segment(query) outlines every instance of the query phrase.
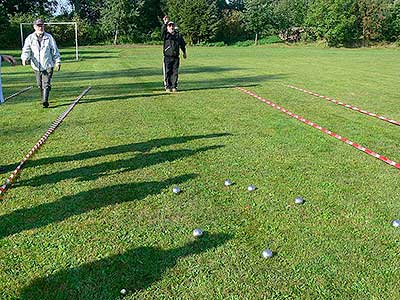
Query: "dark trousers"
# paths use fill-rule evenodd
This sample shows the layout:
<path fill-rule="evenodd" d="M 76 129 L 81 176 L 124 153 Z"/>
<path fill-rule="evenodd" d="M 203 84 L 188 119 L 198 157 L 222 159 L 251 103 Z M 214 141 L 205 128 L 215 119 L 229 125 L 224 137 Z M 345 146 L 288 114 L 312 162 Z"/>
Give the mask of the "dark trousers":
<path fill-rule="evenodd" d="M 179 61 L 180 61 L 179 57 L 164 56 L 163 70 L 164 74 L 164 87 L 170 89 L 177 88 L 178 80 Z"/>
<path fill-rule="evenodd" d="M 49 69 L 41 71 L 37 71 L 35 70 L 36 79 L 38 88 L 43 90 L 44 89 L 51 89 L 51 82 L 53 74 L 53 68 L 49 68 Z"/>
<path fill-rule="evenodd" d="M 48 103 L 49 93 L 51 89 L 51 81 L 53 74 L 53 72 L 54 68 L 49 68 L 49 69 L 41 71 L 37 71 L 35 70 L 36 79 L 38 88 L 40 89 L 42 98 L 42 103 L 47 106 L 44 107 L 48 107 Z"/>

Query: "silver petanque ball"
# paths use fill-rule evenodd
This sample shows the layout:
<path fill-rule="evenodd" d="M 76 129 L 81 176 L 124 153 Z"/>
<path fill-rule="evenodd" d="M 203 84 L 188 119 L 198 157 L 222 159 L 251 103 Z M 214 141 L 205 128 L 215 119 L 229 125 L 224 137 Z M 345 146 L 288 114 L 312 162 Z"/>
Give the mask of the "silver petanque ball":
<path fill-rule="evenodd" d="M 302 197 L 299 197 L 295 198 L 294 202 L 297 204 L 303 204 L 304 203 L 304 199 Z"/>
<path fill-rule="evenodd" d="M 203 230 L 199 228 L 197 228 L 193 230 L 193 236 L 196 237 L 201 237 L 203 234 Z"/>
<path fill-rule="evenodd" d="M 232 185 L 232 181 L 228 179 L 227 178 L 224 182 L 224 185 L 227 186 L 231 186 Z"/>
<path fill-rule="evenodd" d="M 263 258 L 270 258 L 274 255 L 273 254 L 272 250 L 268 249 L 265 249 L 262 253 Z"/>
<path fill-rule="evenodd" d="M 255 191 L 256 189 L 257 188 L 253 185 L 249 185 L 247 188 L 247 190 L 251 192 L 251 191 Z"/>
<path fill-rule="evenodd" d="M 173 193 L 177 194 L 181 192 L 181 190 L 177 185 L 175 188 L 174 186 L 172 190 L 173 192 Z"/>
<path fill-rule="evenodd" d="M 124 296 L 127 294 L 127 290 L 123 288 L 124 289 L 121 289 L 120 293 L 123 297 Z"/>
<path fill-rule="evenodd" d="M 400 220 L 395 220 L 392 222 L 392 226 L 398 228 L 400 227 Z"/>

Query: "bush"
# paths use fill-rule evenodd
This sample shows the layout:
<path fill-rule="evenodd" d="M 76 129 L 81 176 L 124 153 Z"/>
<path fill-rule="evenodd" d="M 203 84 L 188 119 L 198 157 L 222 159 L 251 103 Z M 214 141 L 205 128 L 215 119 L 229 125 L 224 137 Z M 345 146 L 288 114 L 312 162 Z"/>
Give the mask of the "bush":
<path fill-rule="evenodd" d="M 277 43 L 281 43 L 283 42 L 281 38 L 278 36 L 274 35 L 272 36 L 268 36 L 270 37 L 263 38 L 258 41 L 259 45 L 270 44 Z"/>
<path fill-rule="evenodd" d="M 273 35 L 258 40 L 258 45 L 263 45 L 277 43 L 281 43 L 283 42 L 279 36 Z M 247 47 L 256 45 L 254 40 L 246 40 L 244 41 L 239 41 L 233 44 L 234 46 L 241 47 Z"/>
<path fill-rule="evenodd" d="M 227 45 L 223 42 L 202 42 L 197 44 L 196 45 L 196 46 L 213 47 L 222 47 Z"/>
<path fill-rule="evenodd" d="M 163 41 L 159 40 L 151 40 L 153 41 L 147 41 L 143 43 L 146 45 L 163 45 Z"/>
<path fill-rule="evenodd" d="M 255 42 L 253 41 L 255 40 L 247 40 L 245 41 L 239 41 L 235 43 L 234 42 L 234 46 L 240 47 L 244 47 L 253 46 Z"/>
<path fill-rule="evenodd" d="M 5 30 L 4 34 L 7 39 L 7 43 L 5 45 L 6 48 L 10 48 L 21 47 L 20 34 L 20 23 L 32 23 L 32 25 L 35 18 L 32 14 L 28 13 L 22 14 L 21 12 L 20 14 L 16 14 L 9 19 L 10 25 L 6 31 Z M 27 26 L 23 26 L 24 38 L 33 31 L 33 27 L 31 26 L 25 25 Z"/>

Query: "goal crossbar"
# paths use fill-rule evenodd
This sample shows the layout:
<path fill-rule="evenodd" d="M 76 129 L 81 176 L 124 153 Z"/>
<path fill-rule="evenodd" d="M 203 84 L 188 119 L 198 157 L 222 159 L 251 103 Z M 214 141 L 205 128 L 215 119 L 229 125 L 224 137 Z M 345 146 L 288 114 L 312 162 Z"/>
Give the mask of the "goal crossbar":
<path fill-rule="evenodd" d="M 76 61 L 80 60 L 79 59 L 78 44 L 78 26 L 77 22 L 46 22 L 43 24 L 48 25 L 74 25 L 75 31 L 75 43 Z M 23 29 L 23 25 L 33 25 L 33 23 L 20 23 L 20 28 L 21 40 L 22 48 L 24 45 L 24 40 Z"/>

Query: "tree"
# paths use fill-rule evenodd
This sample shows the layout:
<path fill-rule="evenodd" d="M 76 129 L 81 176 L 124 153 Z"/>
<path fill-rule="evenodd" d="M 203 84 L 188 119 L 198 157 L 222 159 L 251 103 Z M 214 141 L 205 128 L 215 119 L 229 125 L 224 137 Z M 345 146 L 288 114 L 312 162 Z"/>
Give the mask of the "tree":
<path fill-rule="evenodd" d="M 218 34 L 218 40 L 226 42 L 234 42 L 242 39 L 247 38 L 247 32 L 243 28 L 243 13 L 240 11 L 232 9 L 226 9 L 221 12 L 221 25 Z"/>
<path fill-rule="evenodd" d="M 309 12 L 306 18 L 306 24 L 316 36 L 318 38 L 325 39 L 330 46 L 339 46 L 348 45 L 352 46 L 357 44 L 360 34 L 360 21 L 358 15 L 358 9 L 357 0 L 315 0 L 310 7 Z"/>
<path fill-rule="evenodd" d="M 389 5 L 389 8 L 387 16 L 383 22 L 381 30 L 381 34 L 383 38 L 387 41 L 393 42 L 397 40 L 398 41 L 400 41 L 400 0 L 395 0 L 394 2 Z"/>
<path fill-rule="evenodd" d="M 233 0 L 227 1 L 221 0 L 226 3 L 228 9 L 237 10 L 235 11 L 240 11 L 244 10 L 244 0 Z"/>
<path fill-rule="evenodd" d="M 30 13 L 36 14 L 38 16 L 48 16 L 55 12 L 58 4 L 58 0 L 1 0 L 0 2 L 7 13 L 13 15 L 17 14 Z"/>
<path fill-rule="evenodd" d="M 362 35 L 363 45 L 367 46 L 372 39 L 376 39 L 380 37 L 380 32 L 383 25 L 384 21 L 388 14 L 390 9 L 390 5 L 388 1 L 380 0 L 358 0 L 359 14 L 360 14 L 362 29 Z"/>
<path fill-rule="evenodd" d="M 158 37 L 160 30 L 160 21 L 164 15 L 161 8 L 162 2 L 159 0 L 143 0 L 143 5 L 139 8 L 139 12 L 140 18 L 136 18 L 137 22 L 136 26 L 136 36 L 138 40 L 142 41 L 147 39 L 151 36 L 156 32 Z"/>
<path fill-rule="evenodd" d="M 94 25 L 95 24 L 99 21 L 101 14 L 101 10 L 104 6 L 104 0 L 69 0 L 69 2 L 73 8 L 73 11 L 82 19 L 87 20 L 90 24 Z"/>
<path fill-rule="evenodd" d="M 1 3 L 0 6 L 0 26 L 2 29 L 2 30 L 0 34 L 0 42 L 3 46 L 4 45 L 8 42 L 7 40 L 7 36 L 5 33 L 7 32 L 10 25 L 8 17 L 3 5 Z"/>
<path fill-rule="evenodd" d="M 170 15 L 170 19 L 176 21 L 182 33 L 188 40 L 191 44 L 211 41 L 216 35 L 220 24 L 219 17 L 217 0 L 172 0 L 167 3 L 168 14 Z"/>
<path fill-rule="evenodd" d="M 118 40 L 119 33 L 129 34 L 134 26 L 136 17 L 139 16 L 139 11 L 141 6 L 143 5 L 143 1 L 127 0 L 105 0 L 104 6 L 101 12 L 101 22 L 104 33 L 113 33 L 114 37 L 114 44 L 117 44 Z"/>
<path fill-rule="evenodd" d="M 259 36 L 263 33 L 267 33 L 271 31 L 272 27 L 272 14 L 270 4 L 268 0 L 246 0 L 244 4 L 244 12 L 243 16 L 245 24 L 247 30 L 255 35 L 255 43 L 257 46 Z"/>
<path fill-rule="evenodd" d="M 279 0 L 272 3 L 273 13 L 273 22 L 274 28 L 279 30 L 281 32 L 285 39 L 287 39 L 290 31 L 293 27 L 302 27 L 308 10 L 309 0 Z"/>

